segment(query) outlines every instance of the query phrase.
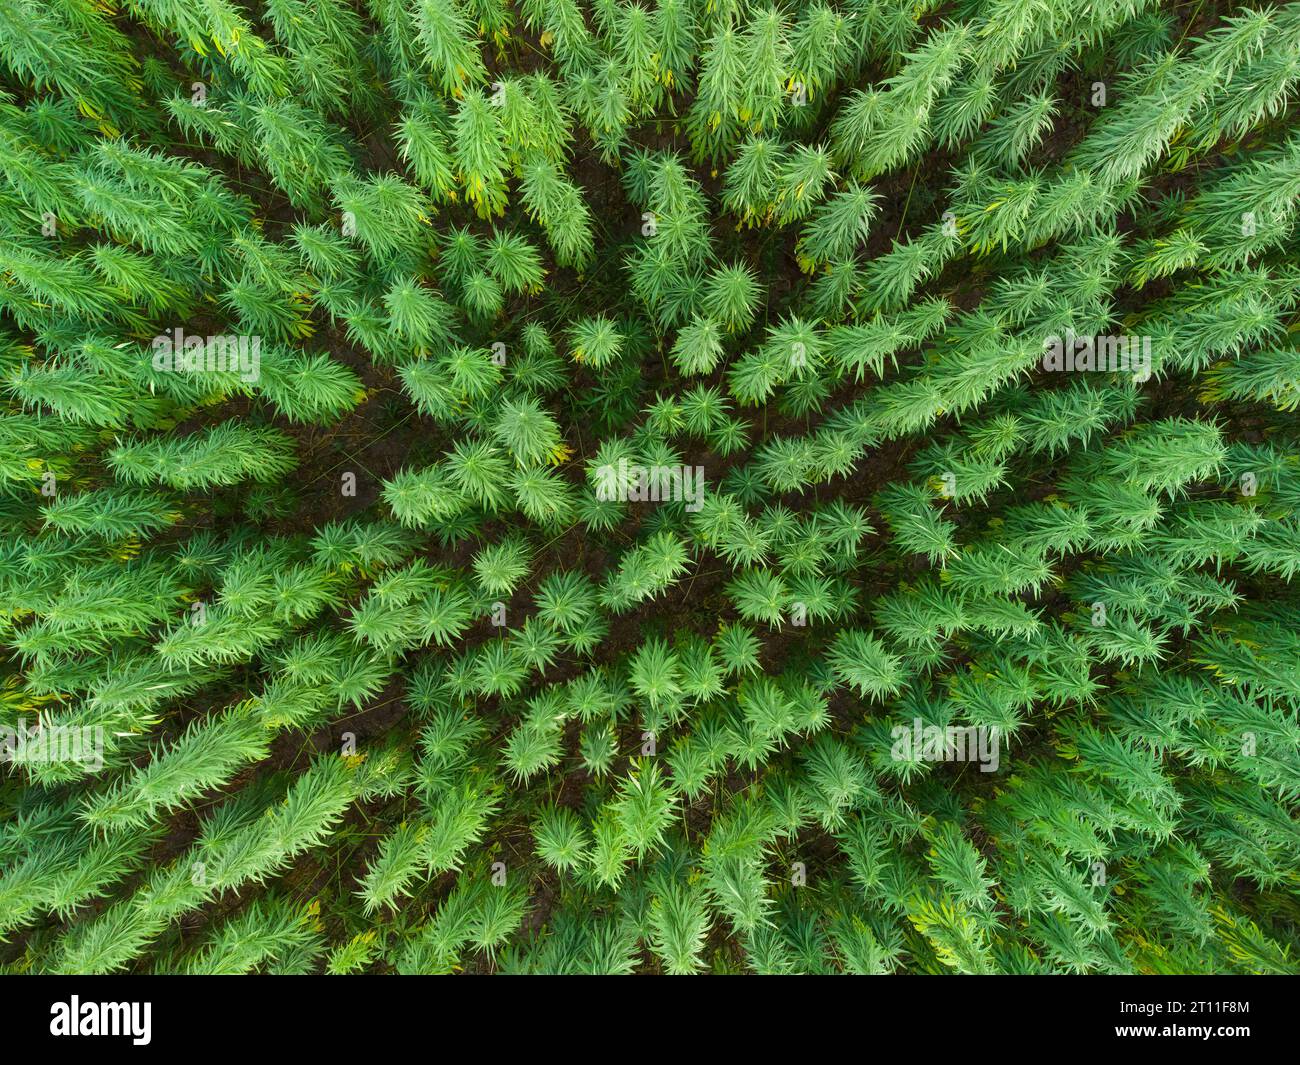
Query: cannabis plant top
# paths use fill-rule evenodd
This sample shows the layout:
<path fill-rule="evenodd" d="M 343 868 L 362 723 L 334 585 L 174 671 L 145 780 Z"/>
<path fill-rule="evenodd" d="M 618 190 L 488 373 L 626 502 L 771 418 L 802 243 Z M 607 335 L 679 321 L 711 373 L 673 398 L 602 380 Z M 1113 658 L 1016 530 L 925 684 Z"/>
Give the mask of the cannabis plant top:
<path fill-rule="evenodd" d="M 0 0 L 0 644 L 0 965 L 14 972 L 1284 972 L 1296 969 L 1300 770 L 1300 504 L 1297 198 L 1300 193 L 1300 4 L 878 0 L 769 4 L 744 0 L 205 0 Z"/>

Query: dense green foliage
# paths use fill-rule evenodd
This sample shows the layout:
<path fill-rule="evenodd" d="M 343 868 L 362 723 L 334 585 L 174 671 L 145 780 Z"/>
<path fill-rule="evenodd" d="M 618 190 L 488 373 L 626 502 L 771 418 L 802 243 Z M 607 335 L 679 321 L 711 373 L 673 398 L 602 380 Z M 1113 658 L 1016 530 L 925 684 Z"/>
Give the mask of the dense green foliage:
<path fill-rule="evenodd" d="M 1285 973 L 1300 963 L 1300 433 L 1300 114 L 1300 6 L 1001 0 L 594 0 L 0 0 L 0 729 L 0 962 L 9 972 Z M 1149 368 L 1054 370 L 1044 350 L 1067 335 L 1112 337 L 1151 358 Z M 52 754 L 56 735 L 94 744 Z"/>

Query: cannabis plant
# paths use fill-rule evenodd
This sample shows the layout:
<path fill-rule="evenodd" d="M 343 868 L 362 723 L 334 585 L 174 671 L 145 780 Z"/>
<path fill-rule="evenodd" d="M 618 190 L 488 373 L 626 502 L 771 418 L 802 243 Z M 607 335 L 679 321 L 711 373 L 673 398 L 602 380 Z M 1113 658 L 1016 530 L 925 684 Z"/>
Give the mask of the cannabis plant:
<path fill-rule="evenodd" d="M 0 969 L 16 973 L 1293 973 L 1300 969 L 1300 144 L 1300 4 L 677 0 L 121 0 L 0 0 Z"/>

